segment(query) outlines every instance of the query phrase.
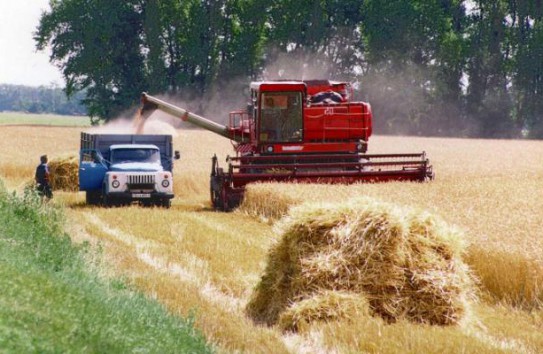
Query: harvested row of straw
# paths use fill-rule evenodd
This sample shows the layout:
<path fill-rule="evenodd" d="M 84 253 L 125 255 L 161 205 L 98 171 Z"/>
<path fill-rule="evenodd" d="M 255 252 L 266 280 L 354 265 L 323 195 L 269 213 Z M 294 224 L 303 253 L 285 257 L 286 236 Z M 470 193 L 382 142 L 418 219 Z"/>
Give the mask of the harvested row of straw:
<path fill-rule="evenodd" d="M 280 221 L 277 230 L 281 235 L 280 240 L 269 253 L 267 268 L 247 307 L 247 313 L 256 322 L 272 325 L 282 322 L 281 327 L 295 330 L 301 322 L 322 316 L 307 315 L 301 320 L 291 313 L 293 308 L 302 306 L 329 292 L 347 292 L 351 296 L 345 305 L 352 308 L 354 303 L 362 304 L 367 301 L 371 313 L 391 322 L 401 319 L 422 323 L 445 325 L 458 323 L 466 314 L 473 291 L 472 280 L 468 268 L 461 259 L 464 247 L 461 235 L 438 218 L 428 214 L 365 198 L 353 200 L 347 203 L 305 204 L 291 209 L 287 217 Z M 330 301 L 316 301 L 323 309 L 313 309 L 308 313 L 328 314 L 324 317 L 344 317 L 347 311 L 329 310 Z M 352 302 L 352 294 L 358 294 L 358 302 Z"/>
<path fill-rule="evenodd" d="M 278 183 L 256 183 L 247 185 L 244 194 L 243 202 L 240 206 L 239 210 L 247 214 L 257 217 L 265 222 L 275 221 L 287 214 L 289 208 L 294 205 L 300 204 L 303 202 L 295 196 L 289 195 L 278 191 Z"/>
<path fill-rule="evenodd" d="M 50 180 L 52 190 L 74 191 L 78 191 L 78 157 L 71 155 L 52 159 L 49 162 Z"/>

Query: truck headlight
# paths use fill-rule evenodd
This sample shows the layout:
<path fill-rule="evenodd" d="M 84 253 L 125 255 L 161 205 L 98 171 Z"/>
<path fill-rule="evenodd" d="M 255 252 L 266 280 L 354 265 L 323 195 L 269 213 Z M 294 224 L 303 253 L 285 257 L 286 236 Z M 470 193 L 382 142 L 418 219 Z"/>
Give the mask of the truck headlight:
<path fill-rule="evenodd" d="M 118 188 L 120 186 L 120 182 L 117 180 L 113 180 L 111 184 L 113 188 Z"/>
<path fill-rule="evenodd" d="M 168 179 L 167 181 L 166 179 L 162 181 L 161 185 L 165 188 L 169 187 L 170 183 Z"/>

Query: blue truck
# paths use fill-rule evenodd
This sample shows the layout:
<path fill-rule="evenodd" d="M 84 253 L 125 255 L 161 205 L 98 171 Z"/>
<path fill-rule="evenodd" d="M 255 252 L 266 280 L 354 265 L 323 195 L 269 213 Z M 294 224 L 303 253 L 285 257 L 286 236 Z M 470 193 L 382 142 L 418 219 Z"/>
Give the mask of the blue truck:
<path fill-rule="evenodd" d="M 79 167 L 79 191 L 86 191 L 86 203 L 90 205 L 102 205 L 106 206 L 131 204 L 136 202 L 146 206 L 160 206 L 168 208 L 171 206 L 171 200 L 174 196 L 173 187 L 173 161 L 179 158 L 179 152 L 173 150 L 172 135 L 122 134 L 93 134 L 82 132 L 81 137 Z"/>

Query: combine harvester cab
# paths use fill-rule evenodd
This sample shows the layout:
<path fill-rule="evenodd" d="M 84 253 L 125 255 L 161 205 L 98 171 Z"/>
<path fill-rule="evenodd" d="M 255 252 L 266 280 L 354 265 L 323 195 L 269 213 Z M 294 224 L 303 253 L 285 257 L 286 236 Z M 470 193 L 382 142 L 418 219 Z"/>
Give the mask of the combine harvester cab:
<path fill-rule="evenodd" d="M 228 126 L 224 126 L 144 93 L 142 97 L 141 115 L 144 119 L 158 109 L 232 140 L 236 155 L 227 159 L 228 166 L 224 169 L 220 167 L 216 155 L 212 159 L 210 187 L 213 206 L 221 210 L 230 210 L 240 204 L 245 187 L 248 183 L 268 181 L 316 183 L 343 183 L 401 181 L 425 181 L 434 177 L 432 168 L 424 152 L 412 154 L 366 154 L 369 138 L 372 132 L 372 113 L 369 103 L 350 101 L 352 90 L 350 84 L 343 82 L 332 82 L 325 80 L 310 80 L 306 81 L 277 81 L 255 82 L 251 83 L 251 100 L 247 110 L 234 111 L 230 113 Z"/>

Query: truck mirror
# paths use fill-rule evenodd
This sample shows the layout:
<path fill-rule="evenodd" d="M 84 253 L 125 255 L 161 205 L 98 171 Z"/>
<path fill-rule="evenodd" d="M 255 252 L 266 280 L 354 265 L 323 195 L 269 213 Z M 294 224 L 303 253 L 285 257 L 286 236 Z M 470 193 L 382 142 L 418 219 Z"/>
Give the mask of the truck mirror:
<path fill-rule="evenodd" d="M 180 159 L 180 153 L 177 149 L 174 153 L 174 159 L 176 159 L 176 160 Z"/>

